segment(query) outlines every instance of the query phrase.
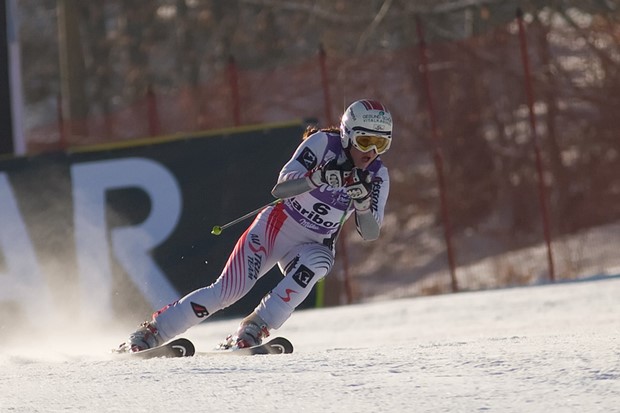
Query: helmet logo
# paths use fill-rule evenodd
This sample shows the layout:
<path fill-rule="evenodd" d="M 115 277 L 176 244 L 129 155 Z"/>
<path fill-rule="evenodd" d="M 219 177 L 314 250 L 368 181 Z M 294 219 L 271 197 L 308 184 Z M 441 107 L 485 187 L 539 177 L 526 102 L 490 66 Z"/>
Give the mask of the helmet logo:
<path fill-rule="evenodd" d="M 387 116 L 384 112 L 380 112 L 377 114 L 364 114 L 362 117 L 364 122 L 375 123 L 380 123 L 388 125 L 390 125 L 392 121 L 391 120 L 391 116 Z"/>

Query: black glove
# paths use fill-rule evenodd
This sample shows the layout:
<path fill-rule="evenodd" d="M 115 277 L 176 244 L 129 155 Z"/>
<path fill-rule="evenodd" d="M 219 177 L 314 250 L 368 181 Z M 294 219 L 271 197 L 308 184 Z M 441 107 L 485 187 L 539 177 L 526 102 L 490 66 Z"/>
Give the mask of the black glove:
<path fill-rule="evenodd" d="M 370 209 L 373 185 L 370 173 L 367 171 L 355 168 L 353 171 L 346 186 L 345 186 L 348 196 L 353 200 L 356 210 L 361 211 Z"/>
<path fill-rule="evenodd" d="M 349 176 L 353 168 L 352 162 L 348 160 L 341 164 L 338 164 L 336 159 L 333 159 L 315 170 L 309 175 L 309 179 L 316 188 L 323 184 L 327 184 L 334 188 L 338 188 L 344 186 L 346 180 Z"/>

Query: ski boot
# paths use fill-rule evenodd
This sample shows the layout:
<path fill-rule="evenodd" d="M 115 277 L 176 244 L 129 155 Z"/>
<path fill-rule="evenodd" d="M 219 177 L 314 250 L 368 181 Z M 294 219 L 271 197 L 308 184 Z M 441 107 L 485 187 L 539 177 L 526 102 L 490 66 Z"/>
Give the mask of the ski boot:
<path fill-rule="evenodd" d="M 253 313 L 242 320 L 238 329 L 234 334 L 227 337 L 225 342 L 220 344 L 219 349 L 225 350 L 247 348 L 262 344 L 263 338 L 269 337 L 269 328 L 265 322 L 255 313 Z"/>
<path fill-rule="evenodd" d="M 138 329 L 134 333 L 130 334 L 128 342 L 122 343 L 119 347 L 118 352 L 122 353 L 125 352 L 136 352 L 160 346 L 163 342 L 163 340 L 159 334 L 156 323 L 153 319 L 153 321 L 142 323 Z"/>

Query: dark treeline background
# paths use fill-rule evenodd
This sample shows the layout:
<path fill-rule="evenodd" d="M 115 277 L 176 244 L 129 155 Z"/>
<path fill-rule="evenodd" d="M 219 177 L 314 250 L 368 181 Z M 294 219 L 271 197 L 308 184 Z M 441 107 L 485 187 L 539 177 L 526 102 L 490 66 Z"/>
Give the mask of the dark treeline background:
<path fill-rule="evenodd" d="M 359 296 L 376 294 L 363 285 L 367 276 L 393 274 L 394 286 L 426 279 L 437 280 L 426 290 L 444 290 L 447 267 L 433 158 L 438 153 L 431 132 L 419 55 L 416 16 L 422 22 L 427 41 L 431 90 L 434 98 L 447 186 L 447 198 L 459 267 L 543 242 L 536 171 L 515 13 L 518 7 L 524 10 L 535 97 L 535 110 L 544 163 L 558 273 L 567 278 L 588 275 L 605 265 L 590 255 L 618 239 L 615 234 L 595 243 L 588 235 L 593 228 L 618 222 L 620 215 L 620 3 L 615 0 L 548 1 L 384 0 L 353 1 L 213 0 L 109 0 L 93 2 L 74 0 L 19 0 L 20 29 L 28 146 L 32 152 L 149 136 L 148 128 L 135 126 L 143 121 L 146 95 L 155 93 L 161 118 L 158 132 L 173 133 L 233 126 L 228 71 L 233 56 L 239 74 L 241 124 L 287 120 L 294 117 L 316 117 L 321 124 L 333 123 L 350 100 L 367 97 L 382 99 L 395 117 L 395 146 L 385 159 L 391 169 L 392 189 L 383 237 L 374 244 L 361 244 L 352 239 L 351 269 L 359 279 Z M 501 257 L 494 261 L 497 283 L 530 283 L 545 277 L 545 260 L 532 259 L 537 270 Z M 327 59 L 331 106 L 326 108 L 316 57 L 321 44 Z M 478 288 L 490 284 L 475 277 L 461 281 L 463 288 Z M 72 125 L 62 146 L 57 144 L 67 124 L 58 122 L 58 112 Z"/>

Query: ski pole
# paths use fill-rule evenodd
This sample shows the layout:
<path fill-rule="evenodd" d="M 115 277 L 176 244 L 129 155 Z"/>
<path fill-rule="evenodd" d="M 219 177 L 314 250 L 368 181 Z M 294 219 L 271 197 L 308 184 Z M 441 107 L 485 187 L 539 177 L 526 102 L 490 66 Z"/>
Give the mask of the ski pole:
<path fill-rule="evenodd" d="M 252 211 L 236 219 L 221 226 L 214 226 L 211 232 L 214 235 L 220 235 L 223 230 L 240 222 L 257 214 L 267 207 L 275 205 L 281 202 L 283 199 L 277 199 Z"/>

